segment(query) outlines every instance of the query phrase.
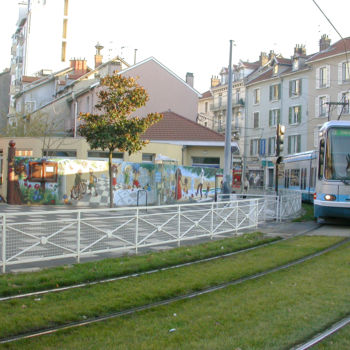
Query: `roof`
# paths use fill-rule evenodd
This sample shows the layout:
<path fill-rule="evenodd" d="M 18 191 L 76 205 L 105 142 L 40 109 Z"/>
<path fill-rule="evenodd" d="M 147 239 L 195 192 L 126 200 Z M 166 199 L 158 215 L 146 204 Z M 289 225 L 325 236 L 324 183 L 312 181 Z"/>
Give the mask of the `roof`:
<path fill-rule="evenodd" d="M 169 111 L 167 112 L 163 112 L 163 118 L 157 123 L 153 125 L 143 134 L 142 139 L 148 139 L 152 141 L 158 140 L 159 141 L 197 141 L 220 142 L 225 142 L 225 136 L 181 116 L 173 112 Z"/>
<path fill-rule="evenodd" d="M 212 97 L 212 94 L 210 90 L 207 91 L 203 93 L 202 92 L 202 97 L 199 99 L 203 99 L 210 98 Z"/>
<path fill-rule="evenodd" d="M 340 40 L 332 45 L 328 48 L 311 56 L 307 61 L 307 63 L 326 58 L 343 53 L 348 52 L 350 52 L 350 37 L 346 37 L 348 38 L 344 38 L 344 40 Z"/>

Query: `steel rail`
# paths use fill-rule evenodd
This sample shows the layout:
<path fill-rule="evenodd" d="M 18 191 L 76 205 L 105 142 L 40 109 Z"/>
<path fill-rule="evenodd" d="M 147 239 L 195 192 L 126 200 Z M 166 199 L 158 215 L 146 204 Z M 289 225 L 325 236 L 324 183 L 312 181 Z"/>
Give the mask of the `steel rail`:
<path fill-rule="evenodd" d="M 228 287 L 233 286 L 268 275 L 272 273 L 284 270 L 325 254 L 334 250 L 350 242 L 350 238 L 347 238 L 337 243 L 320 251 L 279 266 L 251 275 L 247 276 L 228 282 L 223 283 L 194 292 L 182 295 L 156 302 L 108 314 L 108 315 L 92 318 L 81 321 L 72 322 L 58 326 L 48 328 L 26 333 L 19 334 L 15 336 L 3 338 L 0 339 L 0 344 L 11 343 L 20 340 L 37 337 L 48 334 L 52 334 L 62 330 L 70 329 L 116 318 L 142 311 L 144 311 L 155 307 L 167 305 L 179 301 L 189 299 L 221 290 Z"/>
<path fill-rule="evenodd" d="M 291 348 L 291 350 L 305 350 L 310 348 L 318 343 L 319 343 L 325 339 L 338 331 L 350 323 L 350 316 L 349 316 L 334 324 L 330 327 L 321 333 L 317 334 L 317 335 L 306 342 L 304 343 Z"/>
<path fill-rule="evenodd" d="M 268 246 L 291 239 L 291 238 L 302 235 L 315 230 L 322 226 L 318 224 L 314 227 L 309 229 L 302 232 L 289 237 L 266 243 L 224 254 L 220 254 L 212 257 L 202 259 L 174 265 L 165 267 L 131 274 L 127 275 L 110 278 L 97 281 L 87 282 L 69 286 L 49 289 L 45 290 L 19 294 L 5 297 L 0 297 L 0 301 L 6 301 L 28 297 L 33 296 L 45 295 L 45 294 L 61 292 L 73 289 L 82 288 L 95 285 L 100 284 L 108 283 L 129 278 L 138 277 L 149 274 L 155 273 L 172 269 L 184 267 L 228 257 L 247 252 L 260 248 Z"/>

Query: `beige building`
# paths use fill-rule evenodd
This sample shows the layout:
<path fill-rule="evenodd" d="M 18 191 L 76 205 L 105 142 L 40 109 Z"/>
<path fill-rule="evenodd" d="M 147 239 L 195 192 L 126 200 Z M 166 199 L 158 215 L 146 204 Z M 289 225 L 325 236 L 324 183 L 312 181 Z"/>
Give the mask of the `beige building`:
<path fill-rule="evenodd" d="M 320 127 L 326 122 L 330 120 L 350 120 L 350 110 L 349 106 L 350 92 L 350 37 L 340 40 L 332 45 L 330 39 L 324 34 L 319 43 L 320 51 L 308 58 L 307 63 L 311 68 L 311 81 L 309 85 L 308 96 L 309 109 L 308 128 L 308 145 L 307 149 L 314 149 L 318 143 L 318 132 Z"/>

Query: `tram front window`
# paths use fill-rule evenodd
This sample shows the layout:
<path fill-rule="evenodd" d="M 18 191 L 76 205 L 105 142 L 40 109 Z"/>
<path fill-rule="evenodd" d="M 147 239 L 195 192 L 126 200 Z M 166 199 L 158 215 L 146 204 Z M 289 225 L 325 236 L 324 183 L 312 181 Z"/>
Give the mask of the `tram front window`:
<path fill-rule="evenodd" d="M 328 142 L 326 154 L 326 171 L 325 175 L 327 179 L 334 180 L 350 180 L 350 128 L 331 128 L 328 133 Z"/>

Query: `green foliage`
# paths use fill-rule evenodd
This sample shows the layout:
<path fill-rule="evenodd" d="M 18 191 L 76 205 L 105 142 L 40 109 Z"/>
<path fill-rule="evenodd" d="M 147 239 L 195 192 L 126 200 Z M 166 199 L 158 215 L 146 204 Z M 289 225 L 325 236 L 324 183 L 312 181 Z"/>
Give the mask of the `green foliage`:
<path fill-rule="evenodd" d="M 141 150 L 143 146 L 147 144 L 147 140 L 141 140 L 140 136 L 146 131 L 148 127 L 159 121 L 163 116 L 158 113 L 152 113 L 143 118 L 129 116 L 137 109 L 145 105 L 148 100 L 148 96 L 144 88 L 138 85 L 134 79 L 130 77 L 124 77 L 120 75 L 114 75 L 112 76 L 107 76 L 101 79 L 101 88 L 98 93 L 99 103 L 95 106 L 100 113 L 96 114 L 84 113 L 80 114 L 81 125 L 79 127 L 79 134 L 85 138 L 92 149 L 100 148 L 104 150 L 108 149 L 111 152 L 117 149 L 122 152 L 127 152 L 130 154 Z"/>

